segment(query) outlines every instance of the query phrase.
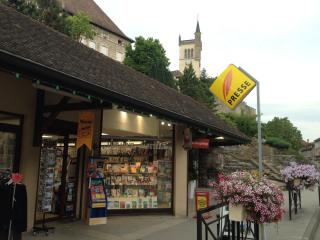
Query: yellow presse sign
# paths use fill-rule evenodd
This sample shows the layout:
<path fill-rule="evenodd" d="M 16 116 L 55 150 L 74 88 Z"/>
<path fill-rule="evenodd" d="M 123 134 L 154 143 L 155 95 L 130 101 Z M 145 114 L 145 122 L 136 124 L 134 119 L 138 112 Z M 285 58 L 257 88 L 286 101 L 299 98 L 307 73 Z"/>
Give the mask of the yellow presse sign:
<path fill-rule="evenodd" d="M 231 109 L 234 109 L 250 92 L 256 85 L 255 81 L 242 71 L 238 69 L 234 64 L 230 64 L 218 77 L 212 84 L 209 90 L 220 100 Z"/>

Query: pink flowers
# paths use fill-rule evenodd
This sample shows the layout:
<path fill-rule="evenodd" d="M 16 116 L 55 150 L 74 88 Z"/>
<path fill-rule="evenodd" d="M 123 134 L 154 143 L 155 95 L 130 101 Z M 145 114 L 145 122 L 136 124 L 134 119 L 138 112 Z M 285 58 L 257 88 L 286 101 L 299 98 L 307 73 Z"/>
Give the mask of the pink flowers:
<path fill-rule="evenodd" d="M 227 201 L 233 205 L 238 205 L 240 204 L 244 206 L 248 214 L 247 220 L 253 221 L 258 223 L 275 222 L 279 221 L 283 217 L 284 211 L 282 205 L 284 202 L 284 198 L 283 194 L 279 188 L 265 178 L 254 178 L 249 172 L 235 172 L 230 175 L 222 177 L 224 178 L 219 177 L 219 183 L 214 183 L 213 186 L 215 190 L 215 196 L 218 201 Z M 220 181 L 221 178 L 224 181 Z"/>
<path fill-rule="evenodd" d="M 291 187 L 295 189 L 301 189 L 305 187 L 312 190 L 313 187 L 319 182 L 320 174 L 318 170 L 316 169 L 314 165 L 306 164 L 298 164 L 294 162 L 291 162 L 288 166 L 281 170 L 280 172 L 283 177 L 285 181 L 285 182 L 289 184 L 289 187 Z M 294 184 L 294 179 L 299 179 L 301 180 L 299 184 Z"/>

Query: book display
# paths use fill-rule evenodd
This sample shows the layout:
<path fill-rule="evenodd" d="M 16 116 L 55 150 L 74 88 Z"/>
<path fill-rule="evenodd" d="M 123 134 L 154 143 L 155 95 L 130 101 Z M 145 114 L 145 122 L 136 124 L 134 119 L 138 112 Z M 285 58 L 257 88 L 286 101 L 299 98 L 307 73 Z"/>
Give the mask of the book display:
<path fill-rule="evenodd" d="M 89 216 L 88 223 L 89 225 L 93 225 L 106 224 L 107 218 L 106 219 L 107 213 L 107 198 L 105 188 L 104 180 L 104 176 L 99 173 L 98 166 L 96 160 L 97 159 L 91 158 L 88 165 L 87 171 L 87 175 L 89 182 Z"/>
<path fill-rule="evenodd" d="M 170 141 L 162 142 L 157 140 L 153 141 L 131 141 L 107 141 L 102 145 L 101 152 L 101 159 L 97 160 L 97 174 L 104 176 L 106 189 L 108 198 L 108 209 L 112 210 L 123 209 L 146 209 L 171 208 L 172 190 L 172 147 Z"/>

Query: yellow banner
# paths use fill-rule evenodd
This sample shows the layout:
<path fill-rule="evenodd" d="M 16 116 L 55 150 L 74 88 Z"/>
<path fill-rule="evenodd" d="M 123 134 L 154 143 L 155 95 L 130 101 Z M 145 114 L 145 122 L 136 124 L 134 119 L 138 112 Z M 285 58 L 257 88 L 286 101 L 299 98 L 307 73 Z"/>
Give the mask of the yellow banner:
<path fill-rule="evenodd" d="M 76 148 L 78 149 L 84 145 L 86 145 L 91 151 L 92 149 L 93 137 L 94 129 L 95 113 L 91 111 L 88 111 L 84 112 L 80 112 L 79 120 L 78 125 L 78 130 L 77 137 Z"/>
<path fill-rule="evenodd" d="M 233 109 L 239 104 L 243 101 L 243 100 L 250 92 L 256 85 L 255 81 L 242 71 L 238 69 L 234 64 L 230 64 L 227 69 L 223 71 L 213 83 L 210 88 L 210 91 L 220 100 L 231 109 Z"/>

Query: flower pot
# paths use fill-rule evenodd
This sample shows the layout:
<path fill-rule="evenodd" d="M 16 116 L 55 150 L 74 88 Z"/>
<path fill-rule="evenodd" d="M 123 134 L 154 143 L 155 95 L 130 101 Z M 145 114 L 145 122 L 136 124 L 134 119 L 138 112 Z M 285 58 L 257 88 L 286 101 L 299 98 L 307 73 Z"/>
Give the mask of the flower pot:
<path fill-rule="evenodd" d="M 245 221 L 247 216 L 247 213 L 243 205 L 239 204 L 240 205 L 235 205 L 229 204 L 229 219 L 232 221 Z"/>
<path fill-rule="evenodd" d="M 297 187 L 301 184 L 301 179 L 295 179 L 293 180 L 293 184 L 296 188 Z"/>

